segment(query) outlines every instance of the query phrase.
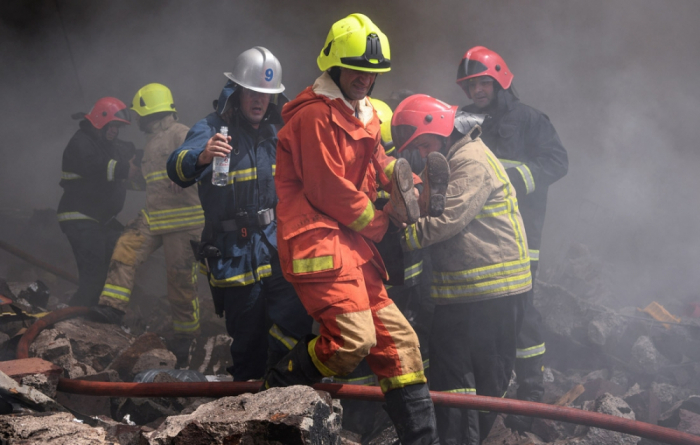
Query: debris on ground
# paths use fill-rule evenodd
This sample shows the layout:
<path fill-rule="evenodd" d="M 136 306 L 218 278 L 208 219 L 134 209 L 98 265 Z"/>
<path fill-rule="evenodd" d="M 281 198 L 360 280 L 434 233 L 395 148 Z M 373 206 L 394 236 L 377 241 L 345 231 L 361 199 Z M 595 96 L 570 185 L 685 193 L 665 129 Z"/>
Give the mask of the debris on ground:
<path fill-rule="evenodd" d="M 167 347 L 173 344 L 172 322 L 164 293 L 143 277 L 162 274 L 163 258 L 155 254 L 140 271 L 129 308 L 120 327 L 79 318 L 65 320 L 43 330 L 30 345 L 30 359 L 15 360 L 16 346 L 24 331 L 49 311 L 64 307 L 71 294 L 71 285 L 19 260 L 12 260 L 5 279 L 0 278 L 0 361 L 0 406 L 0 435 L 10 443 L 117 443 L 121 444 L 228 443 L 303 443 L 383 445 L 397 443 L 396 431 L 379 403 L 333 400 L 326 394 L 307 387 L 293 387 L 219 399 L 197 398 L 129 398 L 85 396 L 56 392 L 58 377 L 104 382 L 178 382 L 229 381 L 231 339 L 227 334 L 222 320 L 215 316 L 210 298 L 200 297 L 202 334 L 192 342 L 186 362 L 176 369 L 176 357 Z M 650 301 L 625 307 L 610 288 L 608 268 L 596 261 L 584 246 L 574 246 L 550 282 L 537 281 L 535 288 L 535 306 L 541 311 L 546 345 L 543 402 L 610 414 L 665 426 L 693 434 L 700 434 L 700 304 L 695 296 L 687 301 Z M 522 434 L 507 428 L 500 414 L 485 445 L 568 444 L 652 444 L 633 436 L 544 419 L 534 419 L 531 430 Z M 508 396 L 515 395 L 518 380 L 513 378 Z M 50 263 L 61 264 L 60 256 L 45 256 Z M 39 213 L 37 225 L 52 215 Z M 43 246 L 41 238 L 33 246 Z"/>

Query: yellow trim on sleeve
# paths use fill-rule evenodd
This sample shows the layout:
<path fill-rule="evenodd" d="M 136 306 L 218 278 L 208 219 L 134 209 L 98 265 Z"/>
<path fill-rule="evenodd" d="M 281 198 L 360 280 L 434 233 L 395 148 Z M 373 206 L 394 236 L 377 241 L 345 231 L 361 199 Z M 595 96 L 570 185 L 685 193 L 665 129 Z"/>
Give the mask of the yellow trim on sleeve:
<path fill-rule="evenodd" d="M 354 221 L 348 225 L 349 228 L 357 232 L 363 230 L 374 218 L 375 213 L 373 203 L 367 198 L 367 204 L 364 210 L 360 216 Z"/>
<path fill-rule="evenodd" d="M 183 150 L 183 151 L 179 153 L 176 162 L 176 171 L 178 176 L 180 180 L 184 182 L 188 182 L 192 180 L 194 178 L 187 178 L 184 174 L 182 170 L 182 162 L 185 156 L 188 152 L 190 150 Z"/>
<path fill-rule="evenodd" d="M 394 169 L 396 162 L 396 160 L 392 160 L 384 169 L 384 173 L 390 181 L 393 175 Z"/>

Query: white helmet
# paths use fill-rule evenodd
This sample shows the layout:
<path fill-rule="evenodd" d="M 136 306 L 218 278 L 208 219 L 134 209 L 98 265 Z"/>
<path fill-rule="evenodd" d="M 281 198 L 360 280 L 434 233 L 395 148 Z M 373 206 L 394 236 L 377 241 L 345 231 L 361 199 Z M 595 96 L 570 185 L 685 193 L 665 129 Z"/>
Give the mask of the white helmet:
<path fill-rule="evenodd" d="M 281 66 L 277 58 L 267 49 L 263 47 L 257 46 L 240 54 L 235 61 L 233 71 L 224 73 L 225 76 L 244 88 L 263 93 L 274 94 L 282 93 L 285 88 L 281 83 L 282 77 L 282 71 Z"/>

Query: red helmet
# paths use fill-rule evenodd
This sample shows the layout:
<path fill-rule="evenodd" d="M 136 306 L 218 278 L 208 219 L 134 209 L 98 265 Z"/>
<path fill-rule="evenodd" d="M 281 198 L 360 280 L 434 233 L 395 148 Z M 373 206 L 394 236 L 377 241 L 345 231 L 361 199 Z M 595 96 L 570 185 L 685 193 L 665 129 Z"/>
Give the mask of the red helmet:
<path fill-rule="evenodd" d="M 458 84 L 468 79 L 480 76 L 488 75 L 495 79 L 503 89 L 508 89 L 511 85 L 514 76 L 500 55 L 482 46 L 477 46 L 468 50 L 464 56 L 458 67 L 457 82 Z"/>
<path fill-rule="evenodd" d="M 106 124 L 112 121 L 116 121 L 130 124 L 130 116 L 126 105 L 118 99 L 111 97 L 104 97 L 97 101 L 89 113 L 85 115 L 85 118 L 89 120 L 94 127 L 101 130 Z"/>
<path fill-rule="evenodd" d="M 424 94 L 415 94 L 405 99 L 399 104 L 394 112 L 392 120 L 392 138 L 399 153 L 403 151 L 415 138 L 423 134 L 433 134 L 445 137 L 449 137 L 452 133 L 454 126 L 454 121 L 458 106 L 449 105 L 439 100 Z"/>

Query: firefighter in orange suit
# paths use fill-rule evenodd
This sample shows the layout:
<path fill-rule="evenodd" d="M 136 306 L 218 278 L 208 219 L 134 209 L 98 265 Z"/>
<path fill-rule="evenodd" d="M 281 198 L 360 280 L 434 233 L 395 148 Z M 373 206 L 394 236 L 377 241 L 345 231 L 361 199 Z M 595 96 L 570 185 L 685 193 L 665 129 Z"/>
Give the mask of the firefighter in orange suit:
<path fill-rule="evenodd" d="M 323 376 L 347 375 L 365 358 L 378 378 L 388 410 L 402 444 L 438 444 L 433 405 L 428 391 L 416 334 L 386 293 L 382 280 L 387 278 L 383 262 L 374 244 L 382 239 L 389 226 L 389 216 L 408 221 L 417 217 L 418 199 L 414 194 L 414 178 L 407 160 L 388 158 L 380 144 L 380 122 L 368 98 L 377 74 L 391 70 L 388 38 L 365 15 L 353 14 L 334 24 L 317 60 L 323 75 L 282 109 L 285 125 L 279 133 L 276 176 L 279 255 L 285 278 L 292 282 L 306 310 L 320 325 L 320 335 L 300 341 L 288 355 L 268 372 L 263 387 L 318 383 Z M 377 196 L 377 173 L 392 195 L 388 210 L 376 210 L 373 203 Z"/>

